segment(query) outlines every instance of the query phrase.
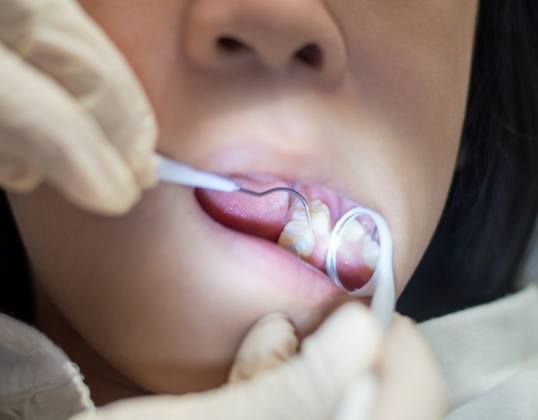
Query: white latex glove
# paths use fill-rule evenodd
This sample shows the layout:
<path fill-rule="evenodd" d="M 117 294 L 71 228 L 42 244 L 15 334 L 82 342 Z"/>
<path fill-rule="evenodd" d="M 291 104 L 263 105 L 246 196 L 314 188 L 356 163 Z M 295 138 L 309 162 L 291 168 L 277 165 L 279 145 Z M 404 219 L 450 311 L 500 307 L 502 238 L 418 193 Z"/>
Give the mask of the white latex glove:
<path fill-rule="evenodd" d="M 163 396 L 143 397 L 114 403 L 97 410 L 80 414 L 71 420 L 169 419 L 180 420 L 349 420 L 436 420 L 441 418 L 442 407 L 439 377 L 428 351 L 409 322 L 397 319 L 395 328 L 384 341 L 377 323 L 367 309 L 357 303 L 347 303 L 335 311 L 317 331 L 303 341 L 300 353 L 296 354 L 297 342 L 292 326 L 282 314 L 271 314 L 261 319 L 251 330 L 242 343 L 229 377 L 229 384 L 212 391 L 181 396 Z M 379 366 L 380 379 L 376 379 L 373 372 Z"/>
<path fill-rule="evenodd" d="M 156 174 L 152 152 L 156 141 L 157 129 L 154 114 L 141 86 L 125 61 L 99 27 L 87 17 L 75 0 L 0 0 L 0 187 L 17 192 L 26 192 L 34 189 L 44 181 L 53 185 L 69 199 L 83 208 L 107 214 L 122 213 L 132 206 L 141 195 L 141 190 L 154 185 Z"/>
<path fill-rule="evenodd" d="M 371 420 L 438 420 L 443 418 L 446 411 L 445 390 L 440 368 L 427 343 L 416 327 L 414 322 L 408 318 L 395 314 L 393 324 L 385 340 L 378 365 L 379 390 Z M 349 416 L 339 420 L 346 420 L 354 417 Z"/>

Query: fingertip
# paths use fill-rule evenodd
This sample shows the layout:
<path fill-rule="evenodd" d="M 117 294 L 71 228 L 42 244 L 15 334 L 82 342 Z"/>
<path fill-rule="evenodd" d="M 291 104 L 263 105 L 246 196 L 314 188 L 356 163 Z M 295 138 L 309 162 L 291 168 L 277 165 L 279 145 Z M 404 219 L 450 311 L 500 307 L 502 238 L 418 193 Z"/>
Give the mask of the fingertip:
<path fill-rule="evenodd" d="M 228 378 L 228 383 L 235 383 L 250 379 L 268 370 L 274 369 L 290 359 L 297 352 L 298 342 L 294 328 L 285 314 L 280 312 L 274 312 L 260 318 L 250 329 L 244 338 L 236 355 L 234 363 L 230 371 Z"/>
<path fill-rule="evenodd" d="M 17 163 L 4 165 L 0 166 L 0 185 L 4 186 L 5 188 L 18 193 L 27 193 L 33 191 L 42 182 L 43 178 L 42 173 L 38 170 L 23 164 Z"/>
<path fill-rule="evenodd" d="M 296 333 L 295 327 L 286 313 L 285 312 L 272 312 L 260 318 L 249 330 L 245 339 L 253 338 L 259 343 L 270 344 L 271 348 L 277 347 L 290 350 L 290 354 L 295 353 L 298 346 L 298 339 Z M 260 349 L 261 353 L 265 349 Z"/>
<path fill-rule="evenodd" d="M 72 190 L 80 200 L 84 201 L 98 213 L 110 216 L 120 216 L 126 214 L 138 203 L 142 196 L 142 191 L 131 169 L 113 149 L 106 147 L 95 147 L 93 156 L 87 161 L 83 158 L 77 159 L 79 166 L 74 162 L 73 170 L 79 174 L 80 188 L 76 188 L 76 183 L 72 184 Z"/>
<path fill-rule="evenodd" d="M 130 186 L 120 185 L 119 188 L 109 189 L 104 189 L 104 193 L 94 201 L 97 205 L 96 210 L 100 212 L 104 215 L 113 216 L 121 216 L 126 214 L 138 203 L 142 196 L 141 191 L 135 184 Z"/>
<path fill-rule="evenodd" d="M 349 302 L 338 308 L 320 327 L 316 332 L 304 340 L 303 345 L 304 350 L 314 349 L 322 355 L 335 369 L 342 368 L 349 372 L 344 374 L 356 374 L 373 364 L 382 342 L 382 329 L 379 323 L 370 311 L 363 305 L 357 302 Z"/>
<path fill-rule="evenodd" d="M 157 121 L 154 113 L 149 103 L 146 106 L 146 112 L 144 117 L 140 119 L 140 128 L 139 132 L 141 142 L 148 145 L 152 149 L 155 147 L 157 140 L 159 132 Z"/>
<path fill-rule="evenodd" d="M 136 204 L 140 198 L 140 194 L 131 192 L 127 193 L 124 191 L 119 194 L 100 193 L 74 196 L 68 197 L 76 204 L 88 211 L 104 216 L 114 217 L 126 215 Z"/>
<path fill-rule="evenodd" d="M 270 324 L 277 323 L 283 323 L 291 325 L 291 321 L 289 315 L 284 312 L 278 311 L 274 311 L 263 316 L 257 321 L 256 321 L 255 325 L 260 325 L 270 323 Z"/>
<path fill-rule="evenodd" d="M 156 186 L 158 182 L 157 171 L 157 159 L 155 155 L 151 155 L 148 160 L 146 165 L 144 167 L 140 172 L 140 176 L 138 178 L 140 186 L 143 190 L 148 190 L 152 189 Z"/>
<path fill-rule="evenodd" d="M 345 329 L 347 334 L 353 334 L 358 336 L 362 335 L 371 336 L 373 339 L 381 336 L 382 330 L 381 326 L 372 312 L 364 305 L 356 301 L 352 301 L 345 303 L 336 309 L 329 317 L 325 323 L 330 326 L 334 325 L 335 328 Z"/>
<path fill-rule="evenodd" d="M 145 190 L 153 188 L 157 183 L 157 161 L 154 154 L 155 147 L 157 142 L 158 132 L 157 124 L 154 116 L 152 112 L 148 111 L 145 116 L 139 120 L 139 126 L 137 127 L 136 138 L 129 146 L 129 148 L 126 152 L 126 157 L 136 176 L 136 179 L 141 188 Z"/>
<path fill-rule="evenodd" d="M 69 161 L 63 171 L 55 172 L 49 175 L 49 182 L 60 190 L 67 199 L 84 210 L 104 216 L 122 216 L 131 210 L 141 198 L 142 193 L 128 167 L 123 167 L 117 159 L 115 164 L 107 159 L 103 159 L 95 162 L 95 166 L 88 162 L 81 162 L 79 167 L 76 161 Z"/>
<path fill-rule="evenodd" d="M 362 304 L 351 302 L 341 306 L 312 334 L 303 340 L 301 352 L 273 374 L 260 379 L 260 387 L 264 392 L 270 394 L 272 398 L 265 398 L 257 404 L 272 405 L 275 400 L 281 405 L 294 404 L 296 418 L 321 419 L 331 418 L 330 416 L 345 392 L 355 379 L 372 368 L 380 345 L 381 328 L 371 313 Z M 297 398 L 305 395 L 314 395 L 314 398 Z"/>
<path fill-rule="evenodd" d="M 127 167 L 123 168 L 112 165 L 106 175 L 102 173 L 98 173 L 94 179 L 90 179 L 90 190 L 88 194 L 79 194 L 79 198 L 83 200 L 87 199 L 90 206 L 93 206 L 93 210 L 103 215 L 112 216 L 121 216 L 127 213 L 138 203 L 142 196 L 142 192 L 132 174 Z"/>

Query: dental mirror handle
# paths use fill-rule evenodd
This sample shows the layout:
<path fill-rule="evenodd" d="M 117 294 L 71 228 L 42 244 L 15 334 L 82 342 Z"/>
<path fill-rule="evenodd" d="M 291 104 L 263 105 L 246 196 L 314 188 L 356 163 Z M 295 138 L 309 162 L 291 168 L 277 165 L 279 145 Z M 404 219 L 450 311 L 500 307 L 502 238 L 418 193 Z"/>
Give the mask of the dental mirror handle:
<path fill-rule="evenodd" d="M 156 153 L 157 165 L 158 179 L 162 181 L 169 182 L 189 187 L 206 189 L 227 192 L 239 191 L 240 187 L 236 182 L 228 178 L 211 173 L 195 169 L 183 163 L 170 159 Z"/>

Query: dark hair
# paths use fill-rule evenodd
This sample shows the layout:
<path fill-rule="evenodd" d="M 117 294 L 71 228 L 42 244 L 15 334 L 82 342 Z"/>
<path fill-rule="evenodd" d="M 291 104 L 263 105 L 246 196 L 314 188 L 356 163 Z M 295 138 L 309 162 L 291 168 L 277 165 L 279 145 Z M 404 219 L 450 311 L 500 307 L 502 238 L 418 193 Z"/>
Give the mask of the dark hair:
<path fill-rule="evenodd" d="M 418 320 L 422 320 L 492 300 L 512 292 L 530 237 L 533 232 L 538 205 L 538 4 L 535 0 L 481 0 L 476 33 L 473 64 L 467 110 L 460 148 L 460 166 L 455 174 L 449 197 L 436 232 L 423 258 L 399 302 L 399 310 Z"/>
<path fill-rule="evenodd" d="M 460 163 L 454 177 L 448 200 L 433 239 L 399 303 L 399 311 L 419 320 L 441 315 L 459 309 L 493 300 L 514 290 L 514 282 L 534 226 L 538 202 L 538 142 L 538 3 L 534 0 L 488 0 L 480 2 L 468 103 L 460 150 Z M 31 298 L 28 264 L 10 211 L 4 195 L 0 193 L 0 275 L 2 287 L 0 291 L 0 310 L 26 320 L 32 319 Z"/>
<path fill-rule="evenodd" d="M 29 323 L 33 323 L 34 317 L 30 275 L 25 251 L 15 223 L 13 215 L 7 201 L 5 194 L 0 190 L 0 312 L 6 313 Z"/>

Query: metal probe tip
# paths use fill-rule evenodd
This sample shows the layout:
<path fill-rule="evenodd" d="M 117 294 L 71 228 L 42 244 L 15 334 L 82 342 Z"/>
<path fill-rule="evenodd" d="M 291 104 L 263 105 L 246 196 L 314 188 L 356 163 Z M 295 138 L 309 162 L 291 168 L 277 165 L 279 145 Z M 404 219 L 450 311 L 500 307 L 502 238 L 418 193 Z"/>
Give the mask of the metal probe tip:
<path fill-rule="evenodd" d="M 267 190 L 259 192 L 244 188 L 240 187 L 238 191 L 247 194 L 254 196 L 259 197 L 278 192 L 285 192 L 290 194 L 296 197 L 300 201 L 304 208 L 306 213 L 307 221 L 309 229 L 311 234 L 313 234 L 312 222 L 310 210 L 309 206 L 308 201 L 304 196 L 297 191 L 291 188 L 283 187 L 277 187 Z"/>

